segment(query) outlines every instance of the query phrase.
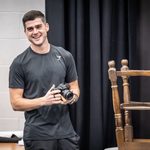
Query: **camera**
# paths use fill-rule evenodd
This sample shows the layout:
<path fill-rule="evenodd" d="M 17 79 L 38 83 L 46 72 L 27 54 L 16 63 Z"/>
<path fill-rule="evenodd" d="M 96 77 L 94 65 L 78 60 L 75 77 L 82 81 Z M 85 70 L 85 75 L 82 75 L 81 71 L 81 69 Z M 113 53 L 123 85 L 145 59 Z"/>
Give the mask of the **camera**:
<path fill-rule="evenodd" d="M 60 90 L 61 92 L 60 93 L 65 99 L 70 100 L 72 99 L 74 94 L 72 94 L 74 93 L 69 90 L 70 87 L 69 84 L 61 84 L 63 83 L 60 84 L 52 90 Z"/>

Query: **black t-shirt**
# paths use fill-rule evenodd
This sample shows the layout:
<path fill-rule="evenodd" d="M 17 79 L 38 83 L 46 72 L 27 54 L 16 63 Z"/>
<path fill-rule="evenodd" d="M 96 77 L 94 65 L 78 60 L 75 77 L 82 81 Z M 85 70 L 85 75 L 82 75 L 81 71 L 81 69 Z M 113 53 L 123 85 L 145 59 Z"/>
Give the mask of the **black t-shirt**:
<path fill-rule="evenodd" d="M 52 85 L 55 84 L 57 87 L 61 83 L 68 83 L 72 81 L 77 80 L 77 74 L 74 60 L 70 52 L 67 51 L 62 48 L 51 45 L 51 49 L 50 49 L 49 53 L 43 54 L 39 54 L 34 52 L 30 47 L 21 54 L 16 57 L 10 67 L 9 76 L 9 88 L 19 88 L 24 89 L 23 97 L 30 99 L 37 98 L 45 95 Z M 76 134 L 72 126 L 67 105 L 53 105 L 51 106 L 44 106 L 38 109 L 33 109 L 35 110 L 25 112 L 25 118 L 24 139 L 29 140 L 41 140 L 56 139 L 70 137 Z"/>

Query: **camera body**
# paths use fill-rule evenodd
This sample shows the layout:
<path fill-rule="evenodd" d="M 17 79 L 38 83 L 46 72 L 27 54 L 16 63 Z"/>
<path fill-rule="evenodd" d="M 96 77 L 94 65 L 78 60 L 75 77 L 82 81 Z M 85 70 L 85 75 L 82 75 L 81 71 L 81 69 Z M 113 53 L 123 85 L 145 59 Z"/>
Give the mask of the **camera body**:
<path fill-rule="evenodd" d="M 63 83 L 60 84 L 55 88 L 52 90 L 57 90 L 55 89 L 62 91 L 60 93 L 65 99 L 70 100 L 72 99 L 74 94 L 72 94 L 74 93 L 69 90 L 70 88 L 69 84 L 61 84 Z"/>

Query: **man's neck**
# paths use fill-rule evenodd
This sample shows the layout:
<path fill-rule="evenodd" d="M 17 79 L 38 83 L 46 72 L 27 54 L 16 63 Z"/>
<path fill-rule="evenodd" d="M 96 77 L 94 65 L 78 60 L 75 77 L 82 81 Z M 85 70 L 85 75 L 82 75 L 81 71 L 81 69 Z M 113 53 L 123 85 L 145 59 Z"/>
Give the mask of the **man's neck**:
<path fill-rule="evenodd" d="M 31 44 L 31 49 L 35 52 L 41 54 L 45 54 L 49 52 L 50 50 L 50 43 L 47 43 L 47 44 L 40 46 L 36 46 Z"/>

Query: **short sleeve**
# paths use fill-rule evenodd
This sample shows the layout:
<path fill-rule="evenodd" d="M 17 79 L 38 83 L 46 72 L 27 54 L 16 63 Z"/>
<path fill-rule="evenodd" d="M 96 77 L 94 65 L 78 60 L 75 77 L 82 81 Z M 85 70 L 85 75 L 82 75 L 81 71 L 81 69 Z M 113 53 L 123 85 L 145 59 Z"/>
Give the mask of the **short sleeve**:
<path fill-rule="evenodd" d="M 67 66 L 66 83 L 67 81 L 68 83 L 73 81 L 77 80 L 78 76 L 77 75 L 76 67 L 74 59 L 71 53 L 68 53 L 67 58 L 68 59 L 65 59 Z"/>
<path fill-rule="evenodd" d="M 9 69 L 9 88 L 24 88 L 24 79 L 22 78 L 24 78 L 23 74 L 23 70 L 20 64 L 15 61 L 11 64 L 11 65 Z"/>

